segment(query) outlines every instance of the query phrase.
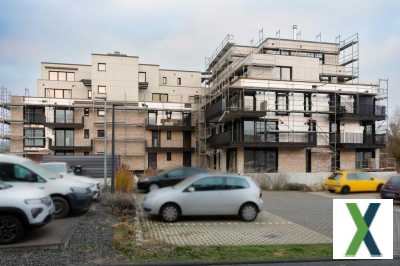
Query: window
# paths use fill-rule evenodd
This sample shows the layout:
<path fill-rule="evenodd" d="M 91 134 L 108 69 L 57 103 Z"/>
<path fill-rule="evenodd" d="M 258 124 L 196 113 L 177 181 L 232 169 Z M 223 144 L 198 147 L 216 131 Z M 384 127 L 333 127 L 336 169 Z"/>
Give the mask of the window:
<path fill-rule="evenodd" d="M 74 146 L 74 130 L 61 129 L 57 129 L 56 131 L 55 129 L 55 140 L 56 146 L 65 147 L 69 147 Z"/>
<path fill-rule="evenodd" d="M 279 80 L 292 80 L 292 67 L 276 66 L 278 67 L 273 68 L 273 78 Z"/>
<path fill-rule="evenodd" d="M 30 170 L 20 165 L 13 164 L 7 163 L 0 163 L 0 180 L 4 181 L 19 182 L 37 182 L 41 180 L 42 179 L 39 179 L 38 175 L 33 172 Z"/>
<path fill-rule="evenodd" d="M 247 188 L 249 187 L 249 183 L 244 179 L 239 177 L 227 177 L 226 180 L 226 188 L 229 189 L 242 189 Z"/>
<path fill-rule="evenodd" d="M 181 79 L 179 76 L 177 79 L 177 85 L 182 85 Z"/>
<path fill-rule="evenodd" d="M 55 122 L 58 123 L 73 123 L 74 118 L 73 120 L 74 114 L 73 109 L 56 109 L 55 112 Z"/>
<path fill-rule="evenodd" d="M 45 133 L 44 128 L 24 128 L 24 146 L 27 147 L 44 147 L 45 145 Z"/>
<path fill-rule="evenodd" d="M 84 116 L 89 116 L 89 108 L 84 108 Z"/>
<path fill-rule="evenodd" d="M 196 190 L 194 191 L 205 191 L 224 190 L 225 188 L 225 179 L 222 177 L 218 177 L 212 176 L 214 177 L 209 177 L 203 178 L 193 183 L 190 187 L 192 187 Z"/>
<path fill-rule="evenodd" d="M 146 76 L 146 72 L 139 72 L 139 82 L 146 82 L 147 81 Z"/>
<path fill-rule="evenodd" d="M 89 132 L 90 134 L 89 129 L 84 129 L 84 137 L 85 139 L 89 139 Z"/>
<path fill-rule="evenodd" d="M 97 137 L 100 138 L 104 138 L 105 134 L 104 130 L 97 130 Z"/>
<path fill-rule="evenodd" d="M 245 172 L 251 173 L 264 172 L 277 172 L 278 166 L 277 155 L 277 151 L 274 149 L 245 149 L 244 160 Z"/>
<path fill-rule="evenodd" d="M 49 71 L 49 80 L 58 80 L 58 72 L 54 71 Z"/>
<path fill-rule="evenodd" d="M 155 102 L 168 102 L 168 94 L 154 93 L 152 95 L 152 101 Z"/>
<path fill-rule="evenodd" d="M 171 137 L 172 133 L 169 129 L 167 132 L 167 140 L 171 140 Z"/>
<path fill-rule="evenodd" d="M 104 109 L 97 109 L 97 116 L 100 117 L 104 117 L 105 116 L 105 112 Z"/>
<path fill-rule="evenodd" d="M 276 100 L 275 104 L 276 104 L 277 115 L 288 115 L 288 112 L 286 112 L 289 108 L 289 104 L 288 93 L 276 93 Z"/>
<path fill-rule="evenodd" d="M 162 84 L 165 85 L 167 84 L 167 77 L 162 77 Z"/>
<path fill-rule="evenodd" d="M 68 72 L 67 75 L 67 81 L 75 81 L 75 73 L 73 72 Z"/>
<path fill-rule="evenodd" d="M 66 81 L 67 79 L 67 73 L 65 72 L 58 72 L 58 80 L 61 81 Z"/>
<path fill-rule="evenodd" d="M 105 72 L 106 70 L 106 63 L 98 63 L 98 71 L 101 72 Z"/>
<path fill-rule="evenodd" d="M 47 88 L 45 90 L 45 96 L 49 98 L 72 98 L 72 90 L 61 89 L 57 89 Z"/>
<path fill-rule="evenodd" d="M 24 121 L 25 123 L 36 124 L 41 124 L 45 122 L 45 112 L 44 107 L 27 106 L 25 107 L 24 108 Z"/>
<path fill-rule="evenodd" d="M 75 73 L 73 72 L 55 71 L 49 71 L 49 80 L 52 80 L 57 81 L 55 80 L 64 81 L 75 81 Z"/>
<path fill-rule="evenodd" d="M 91 99 L 92 97 L 92 90 L 88 90 L 87 95 L 88 99 Z"/>
<path fill-rule="evenodd" d="M 304 96 L 304 111 L 306 111 L 306 113 L 304 113 L 304 116 L 307 117 L 311 116 L 311 113 L 307 113 L 312 110 L 312 95 L 309 93 L 305 93 Z"/>
<path fill-rule="evenodd" d="M 167 152 L 166 155 L 166 159 L 167 161 L 171 161 L 171 152 Z"/>
<path fill-rule="evenodd" d="M 99 85 L 98 88 L 98 93 L 101 94 L 106 94 L 106 86 L 102 85 Z"/>
<path fill-rule="evenodd" d="M 375 158 L 375 151 L 373 150 L 358 150 L 360 151 L 356 151 L 356 167 L 357 169 L 368 168 L 372 159 Z"/>

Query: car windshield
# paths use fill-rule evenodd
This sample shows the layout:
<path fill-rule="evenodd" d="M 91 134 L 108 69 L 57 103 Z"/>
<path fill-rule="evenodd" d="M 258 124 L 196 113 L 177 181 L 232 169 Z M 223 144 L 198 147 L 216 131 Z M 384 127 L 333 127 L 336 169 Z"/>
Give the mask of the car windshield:
<path fill-rule="evenodd" d="M 31 160 L 28 160 L 28 159 L 24 161 L 23 165 L 31 170 L 40 176 L 46 179 L 56 179 L 60 176 L 54 172 L 49 170 L 45 167 Z"/>
<path fill-rule="evenodd" d="M 398 187 L 396 186 L 400 187 L 400 176 L 393 176 L 390 178 L 390 182 L 392 185 Z"/>
<path fill-rule="evenodd" d="M 329 177 L 328 179 L 337 180 L 340 178 L 341 174 L 342 173 L 334 173 L 330 176 Z"/>
<path fill-rule="evenodd" d="M 197 179 L 198 176 L 202 176 L 200 173 L 199 175 L 195 175 L 185 179 L 173 186 L 175 188 L 185 188 L 190 185 L 190 184 L 194 182 L 193 181 Z"/>
<path fill-rule="evenodd" d="M 54 164 L 50 163 L 52 164 L 42 164 L 40 165 L 51 171 L 57 173 L 65 173 L 67 172 L 66 165 L 62 163 L 58 164 Z"/>

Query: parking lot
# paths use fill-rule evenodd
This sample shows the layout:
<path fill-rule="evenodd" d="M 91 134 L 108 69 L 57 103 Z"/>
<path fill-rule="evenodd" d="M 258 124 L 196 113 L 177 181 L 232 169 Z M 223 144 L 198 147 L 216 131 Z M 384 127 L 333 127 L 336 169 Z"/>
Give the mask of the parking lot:
<path fill-rule="evenodd" d="M 328 192 L 307 192 L 285 191 L 263 191 L 264 209 L 254 223 L 241 222 L 237 217 L 219 218 L 186 218 L 174 224 L 163 223 L 157 219 L 148 217 L 141 212 L 141 222 L 145 237 L 175 245 L 239 245 L 262 244 L 297 244 L 332 243 L 332 198 L 379 198 L 378 193 L 361 193 L 344 195 L 340 194 L 332 194 Z M 400 207 L 396 205 L 394 211 L 394 242 L 395 254 L 400 255 Z M 143 196 L 139 195 L 139 202 Z"/>

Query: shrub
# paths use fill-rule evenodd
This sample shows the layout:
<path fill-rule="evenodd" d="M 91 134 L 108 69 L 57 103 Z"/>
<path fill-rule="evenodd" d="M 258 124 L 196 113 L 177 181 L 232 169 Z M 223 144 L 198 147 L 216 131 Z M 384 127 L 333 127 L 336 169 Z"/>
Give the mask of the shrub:
<path fill-rule="evenodd" d="M 119 168 L 116 174 L 115 187 L 115 188 L 117 192 L 125 192 L 130 193 L 133 191 L 134 187 L 134 179 L 132 174 L 125 165 L 122 165 L 120 169 Z"/>
<path fill-rule="evenodd" d="M 107 207 L 111 208 L 112 213 L 116 214 L 117 215 L 135 215 L 135 201 L 136 199 L 133 193 L 127 193 L 117 192 L 112 194 L 108 192 L 103 195 L 103 202 L 102 200 L 103 205 L 107 206 Z"/>

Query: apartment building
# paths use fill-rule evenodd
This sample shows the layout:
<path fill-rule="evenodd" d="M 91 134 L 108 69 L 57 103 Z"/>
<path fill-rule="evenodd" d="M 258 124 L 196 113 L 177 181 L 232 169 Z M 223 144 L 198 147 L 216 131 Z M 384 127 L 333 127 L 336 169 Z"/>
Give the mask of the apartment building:
<path fill-rule="evenodd" d="M 40 160 L 43 155 L 76 155 L 111 154 L 112 126 L 113 120 L 115 127 L 115 153 L 120 156 L 121 162 L 127 165 L 132 171 L 141 172 L 148 168 L 163 169 L 176 166 L 197 164 L 195 127 L 196 123 L 197 102 L 204 92 L 201 86 L 201 72 L 169 69 L 164 69 L 154 64 L 141 64 L 138 56 L 130 56 L 118 53 L 109 54 L 92 54 L 90 64 L 73 64 L 46 62 L 41 62 L 41 74 L 37 82 L 36 97 L 13 96 L 9 106 L 11 114 L 10 119 L 11 142 L 10 152 Z M 112 116 L 114 108 L 114 120 Z"/>
<path fill-rule="evenodd" d="M 376 83 L 359 82 L 358 63 L 358 34 L 347 39 L 331 43 L 275 38 L 267 38 L 257 45 L 249 46 L 236 44 L 228 38 L 221 45 L 210 59 L 208 64 L 209 80 L 203 127 L 199 132 L 204 135 L 200 144 L 203 158 L 207 160 L 211 168 L 243 173 L 278 172 L 323 172 L 337 169 L 380 168 L 380 154 L 385 145 L 387 88 L 387 81 L 382 80 Z"/>

